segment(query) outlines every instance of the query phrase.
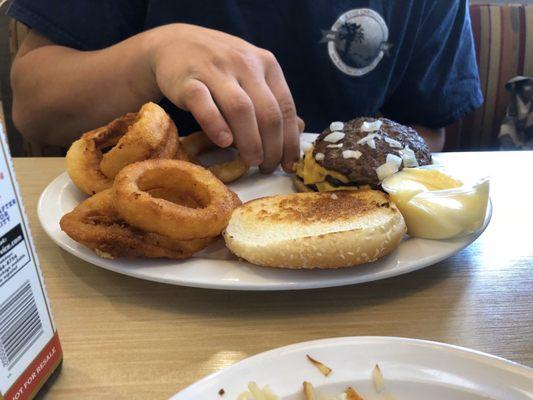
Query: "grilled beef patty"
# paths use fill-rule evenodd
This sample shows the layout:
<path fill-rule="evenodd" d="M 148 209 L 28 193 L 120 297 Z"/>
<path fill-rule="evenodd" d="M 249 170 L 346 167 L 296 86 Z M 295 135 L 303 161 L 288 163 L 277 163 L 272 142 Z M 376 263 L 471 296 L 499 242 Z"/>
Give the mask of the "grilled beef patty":
<path fill-rule="evenodd" d="M 393 154 L 400 157 L 401 148 L 397 148 L 386 142 L 383 138 L 388 137 L 397 141 L 404 147 L 408 146 L 415 153 L 419 166 L 432 164 L 431 153 L 427 145 L 414 129 L 385 118 L 378 119 L 382 122 L 380 129 L 374 132 L 378 135 L 374 138 L 375 149 L 371 148 L 367 143 L 357 144 L 357 142 L 367 136 L 370 132 L 361 131 L 362 122 L 373 122 L 378 120 L 374 118 L 358 118 L 345 123 L 343 130 L 345 137 L 336 143 L 325 142 L 323 139 L 332 132 L 329 128 L 322 132 L 316 140 L 313 152 L 313 156 L 321 166 L 341 173 L 348 177 L 353 184 L 360 185 L 369 185 L 376 187 L 380 183 L 375 169 L 386 162 L 387 153 Z M 342 152 L 345 150 L 352 150 L 362 152 L 361 158 L 344 158 Z M 324 159 L 316 159 L 317 153 L 324 153 Z M 336 145 L 341 143 L 343 147 L 328 147 L 328 145 Z"/>

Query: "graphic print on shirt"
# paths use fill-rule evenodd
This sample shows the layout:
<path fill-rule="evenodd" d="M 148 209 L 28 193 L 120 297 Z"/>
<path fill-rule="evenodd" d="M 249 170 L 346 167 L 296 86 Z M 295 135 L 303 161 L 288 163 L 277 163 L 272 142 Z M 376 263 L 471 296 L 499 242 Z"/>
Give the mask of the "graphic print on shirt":
<path fill-rule="evenodd" d="M 374 69 L 388 52 L 392 44 L 387 42 L 389 33 L 387 25 L 381 15 L 372 9 L 364 8 L 349 10 L 340 16 L 332 26 L 330 30 L 322 30 L 322 38 L 319 43 L 327 43 L 327 47 L 330 58 L 336 67 L 347 75 L 359 77 L 366 74 Z"/>

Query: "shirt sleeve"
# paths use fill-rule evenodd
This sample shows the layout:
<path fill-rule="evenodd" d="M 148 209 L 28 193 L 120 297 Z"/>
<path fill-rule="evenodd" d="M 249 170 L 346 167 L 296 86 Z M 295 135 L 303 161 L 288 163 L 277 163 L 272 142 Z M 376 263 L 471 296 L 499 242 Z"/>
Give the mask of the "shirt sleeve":
<path fill-rule="evenodd" d="M 94 50 L 104 48 L 119 42 L 143 30 L 146 11 L 145 0 L 13 0 L 7 11 L 8 15 L 37 31 L 55 43 L 61 45 L 81 50 Z"/>
<path fill-rule="evenodd" d="M 398 85 L 388 99 L 382 110 L 385 115 L 406 124 L 418 124 L 432 128 L 443 127 L 471 112 L 483 103 L 483 97 L 481 93 L 467 0 L 453 0 L 435 1 L 431 0 L 425 3 L 430 7 L 424 14 L 417 32 L 412 55 Z"/>

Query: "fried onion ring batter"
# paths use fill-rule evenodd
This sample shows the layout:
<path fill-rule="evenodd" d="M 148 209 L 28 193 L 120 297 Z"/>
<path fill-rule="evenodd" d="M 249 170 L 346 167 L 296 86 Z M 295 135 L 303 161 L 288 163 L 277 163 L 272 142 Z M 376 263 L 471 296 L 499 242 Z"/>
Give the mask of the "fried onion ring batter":
<path fill-rule="evenodd" d="M 88 132 L 72 144 L 66 155 L 67 172 L 76 186 L 85 193 L 91 195 L 111 187 L 116 173 L 126 165 L 131 163 L 149 158 L 174 158 L 179 147 L 179 141 L 175 125 L 162 108 L 153 103 L 146 103 L 138 113 L 131 113 L 119 118 L 104 126 Z M 104 150 L 113 147 L 109 152 L 104 155 Z"/>
<path fill-rule="evenodd" d="M 134 121 L 136 116 L 132 113 L 124 116 L 113 121 L 104 127 L 98 128 L 83 134 L 81 138 L 74 142 L 69 149 L 66 155 L 66 166 L 67 172 L 74 184 L 82 191 L 90 195 L 99 192 L 112 186 L 112 180 L 103 174 L 100 168 L 100 163 L 102 156 L 102 150 L 115 145 L 123 134 Z"/>
<path fill-rule="evenodd" d="M 188 240 L 200 237 L 210 237 L 219 235 L 226 226 L 234 208 L 240 205 L 240 201 L 235 193 L 231 192 L 226 186 L 209 171 L 200 166 L 185 161 L 175 160 L 147 160 L 126 166 L 116 177 L 113 187 L 113 199 L 115 207 L 120 215 L 131 225 L 143 230 L 154 232 L 178 240 Z M 163 188 L 169 190 L 173 190 L 177 197 L 192 199 L 197 206 L 191 207 L 153 196 L 148 191 Z"/>
<path fill-rule="evenodd" d="M 213 149 L 217 149 L 218 147 L 210 141 L 206 134 L 202 131 L 198 131 L 187 136 L 181 139 L 182 145 L 190 160 L 196 164 L 201 164 L 197 157 L 201 154 Z M 218 178 L 225 183 L 233 182 L 239 178 L 247 172 L 249 168 L 244 162 L 238 154 L 233 160 L 225 163 L 217 164 L 206 167 Z"/>
<path fill-rule="evenodd" d="M 131 163 L 147 159 L 160 158 L 173 158 L 178 150 L 179 142 L 177 129 L 174 123 L 164 110 L 156 104 L 151 102 L 142 106 L 135 121 L 128 129 L 115 146 L 105 154 L 104 154 L 100 163 L 100 168 L 103 174 L 109 178 L 113 179 L 120 170 Z"/>
<path fill-rule="evenodd" d="M 214 238 L 203 238 L 183 241 L 171 239 L 152 232 L 146 232 L 133 227 L 124 221 L 115 210 L 112 199 L 112 190 L 108 189 L 100 192 L 82 202 L 72 211 L 63 216 L 60 222 L 61 229 L 67 233 L 72 239 L 92 249 L 100 256 L 115 258 L 121 257 L 130 258 L 160 258 L 181 259 L 190 257 L 207 246 Z"/>

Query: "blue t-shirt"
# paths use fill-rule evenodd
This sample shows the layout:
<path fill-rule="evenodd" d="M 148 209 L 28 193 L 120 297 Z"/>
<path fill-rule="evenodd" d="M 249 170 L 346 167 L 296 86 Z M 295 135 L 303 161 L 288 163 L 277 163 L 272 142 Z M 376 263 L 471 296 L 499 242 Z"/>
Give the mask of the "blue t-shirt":
<path fill-rule="evenodd" d="M 145 30 L 169 23 L 183 22 L 219 30 L 235 35 L 274 53 L 283 70 L 295 101 L 298 113 L 306 122 L 308 131 L 321 131 L 333 120 L 347 120 L 360 116 L 371 116 L 379 112 L 404 124 L 419 124 L 429 127 L 444 127 L 482 104 L 467 0 L 217 0 L 14 0 L 7 13 L 58 44 L 82 50 L 93 50 L 107 47 Z M 182 133 L 198 128 L 190 115 L 177 109 L 166 100 L 163 105 L 175 120 Z"/>

